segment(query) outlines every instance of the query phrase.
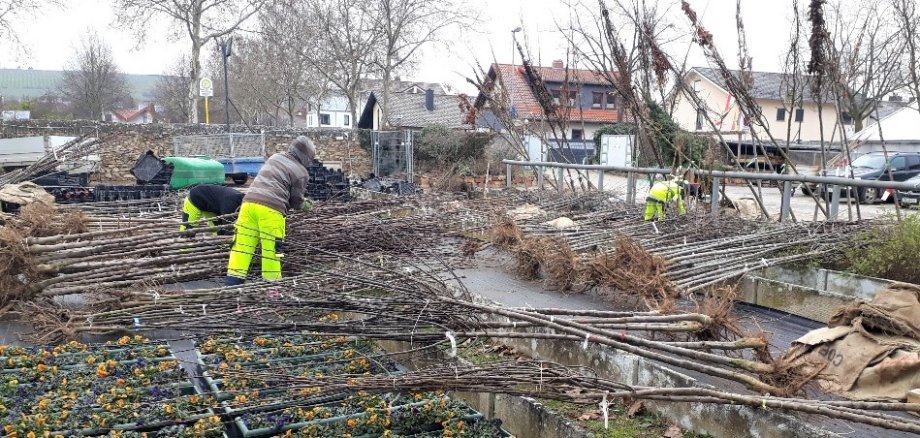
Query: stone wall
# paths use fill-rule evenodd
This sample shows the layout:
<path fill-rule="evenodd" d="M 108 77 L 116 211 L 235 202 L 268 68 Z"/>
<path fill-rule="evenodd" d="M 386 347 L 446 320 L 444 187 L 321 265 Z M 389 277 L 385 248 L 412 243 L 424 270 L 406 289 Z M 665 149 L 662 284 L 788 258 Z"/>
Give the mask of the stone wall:
<path fill-rule="evenodd" d="M 130 170 L 139 156 L 150 149 L 160 157 L 172 155 L 174 136 L 216 134 L 226 132 L 225 125 L 155 124 L 137 125 L 133 124 L 86 121 L 17 121 L 12 123 L 0 123 L 0 138 L 11 138 L 48 135 L 77 136 L 85 134 L 101 139 L 101 170 L 94 180 L 98 182 L 134 182 Z M 360 146 L 357 131 L 337 129 L 294 129 L 271 127 L 248 127 L 241 125 L 231 125 L 231 131 L 235 133 L 265 133 L 266 154 L 284 151 L 296 135 L 305 135 L 312 139 L 317 147 L 318 158 L 325 163 L 340 167 L 348 174 L 355 177 L 366 177 L 371 171 L 370 154 Z"/>

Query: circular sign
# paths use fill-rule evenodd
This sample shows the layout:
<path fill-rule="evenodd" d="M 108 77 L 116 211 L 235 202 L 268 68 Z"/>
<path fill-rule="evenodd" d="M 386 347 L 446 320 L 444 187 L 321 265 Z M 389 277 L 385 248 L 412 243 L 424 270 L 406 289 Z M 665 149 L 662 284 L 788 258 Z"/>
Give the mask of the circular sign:
<path fill-rule="evenodd" d="M 200 92 L 199 95 L 203 97 L 212 97 L 214 94 L 213 85 L 213 81 L 209 78 L 201 78 L 199 82 L 199 88 Z"/>

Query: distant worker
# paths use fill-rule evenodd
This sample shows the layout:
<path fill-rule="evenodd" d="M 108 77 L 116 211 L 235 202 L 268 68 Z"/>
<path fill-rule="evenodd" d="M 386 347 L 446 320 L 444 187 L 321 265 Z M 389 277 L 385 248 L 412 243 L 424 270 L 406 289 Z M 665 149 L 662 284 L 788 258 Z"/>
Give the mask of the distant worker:
<path fill-rule="evenodd" d="M 244 283 L 256 248 L 261 246 L 261 262 L 262 278 L 266 280 L 277 280 L 281 278 L 281 260 L 283 256 L 283 240 L 286 234 L 286 222 L 285 217 L 291 209 L 309 210 L 311 204 L 303 198 L 308 179 L 307 167 L 313 162 L 315 155 L 315 147 L 309 139 L 300 135 L 292 143 L 287 152 L 274 154 L 266 161 L 253 181 L 243 200 L 235 227 L 236 233 L 230 255 L 225 285 L 232 286 Z"/>
<path fill-rule="evenodd" d="M 240 192 L 228 187 L 207 184 L 193 187 L 190 191 L 184 202 L 182 210 L 182 218 L 183 224 L 180 225 L 180 232 L 192 227 L 189 223 L 235 213 L 240 209 L 244 195 Z M 217 221 L 208 221 L 208 226 L 229 225 L 229 221 L 224 218 Z M 222 229 L 217 234 L 230 234 L 230 230 Z"/>
<path fill-rule="evenodd" d="M 669 181 L 662 181 L 655 183 L 649 191 L 644 218 L 647 221 L 663 219 L 666 206 L 676 202 L 678 214 L 683 216 L 686 212 L 683 200 L 683 192 L 686 186 L 686 182 L 682 180 L 671 180 Z"/>

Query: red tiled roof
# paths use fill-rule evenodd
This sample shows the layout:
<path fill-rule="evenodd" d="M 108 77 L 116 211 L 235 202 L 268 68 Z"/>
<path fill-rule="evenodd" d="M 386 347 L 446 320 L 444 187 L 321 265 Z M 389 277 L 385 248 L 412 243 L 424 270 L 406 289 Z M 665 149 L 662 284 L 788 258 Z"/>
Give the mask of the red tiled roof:
<path fill-rule="evenodd" d="M 534 68 L 539 75 L 543 78 L 544 82 L 548 82 L 562 83 L 566 82 L 579 84 L 600 85 L 609 85 L 600 72 L 583 69 L 571 69 L 547 67 L 542 67 L 538 66 Z"/>
<path fill-rule="evenodd" d="M 146 112 L 153 113 L 152 106 L 147 106 L 140 109 L 134 110 L 117 110 L 111 111 L 122 121 L 129 121 Z"/>
<path fill-rule="evenodd" d="M 536 97 L 533 89 L 530 85 L 523 67 L 519 65 L 499 64 L 493 64 L 489 73 L 490 80 L 498 80 L 494 75 L 501 75 L 501 81 L 508 90 L 518 118 L 531 118 L 540 119 L 544 118 L 544 112 Z M 534 67 L 545 83 L 564 83 L 566 78 L 569 77 L 569 83 L 597 85 L 605 85 L 609 84 L 599 74 L 591 70 L 575 69 L 566 70 L 549 67 Z M 618 110 L 584 109 L 572 108 L 569 114 L 569 121 L 583 120 L 587 122 L 606 123 L 612 123 L 618 120 Z M 483 98 L 481 95 L 477 101 L 477 105 L 481 105 Z"/>

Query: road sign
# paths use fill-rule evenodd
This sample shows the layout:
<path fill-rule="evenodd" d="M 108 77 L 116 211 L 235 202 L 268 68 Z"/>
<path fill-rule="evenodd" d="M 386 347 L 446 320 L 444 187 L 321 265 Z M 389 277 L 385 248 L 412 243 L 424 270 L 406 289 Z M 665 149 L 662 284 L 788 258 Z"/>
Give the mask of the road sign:
<path fill-rule="evenodd" d="M 199 82 L 199 95 L 203 97 L 211 97 L 214 95 L 213 82 L 210 78 L 201 78 Z"/>

